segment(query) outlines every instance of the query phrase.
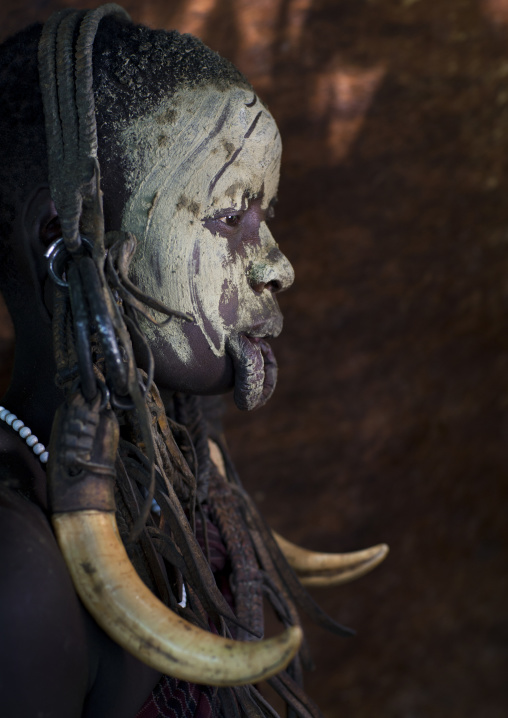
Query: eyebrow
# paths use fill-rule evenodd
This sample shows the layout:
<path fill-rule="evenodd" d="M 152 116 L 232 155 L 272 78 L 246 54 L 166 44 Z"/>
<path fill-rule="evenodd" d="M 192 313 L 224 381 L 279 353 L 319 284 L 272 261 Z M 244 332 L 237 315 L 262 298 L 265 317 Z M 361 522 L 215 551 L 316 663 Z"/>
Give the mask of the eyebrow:
<path fill-rule="evenodd" d="M 217 210 L 211 215 L 210 219 L 215 219 L 219 218 L 228 214 L 231 214 L 238 211 L 236 207 L 230 206 L 232 207 L 222 208 Z M 206 217 L 205 220 L 210 218 Z"/>
<path fill-rule="evenodd" d="M 225 215 L 228 213 L 233 213 L 238 211 L 238 207 L 232 206 L 217 209 L 210 218 L 215 219 Z M 264 193 L 264 187 L 258 194 L 251 196 L 248 190 L 244 191 L 242 199 L 242 204 L 239 210 L 245 210 L 246 200 L 250 199 L 254 200 Z M 270 210 L 274 211 L 275 206 L 278 204 L 279 200 L 276 194 L 269 202 L 265 212 L 267 212 Z"/>

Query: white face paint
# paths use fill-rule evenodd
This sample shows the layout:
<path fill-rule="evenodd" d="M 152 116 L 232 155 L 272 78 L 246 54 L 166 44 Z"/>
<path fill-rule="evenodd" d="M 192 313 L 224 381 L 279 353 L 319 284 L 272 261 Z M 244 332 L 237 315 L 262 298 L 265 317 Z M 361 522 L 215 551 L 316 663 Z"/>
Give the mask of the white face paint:
<path fill-rule="evenodd" d="M 235 398 L 240 408 L 253 408 L 264 403 L 275 386 L 276 366 L 270 347 L 260 338 L 279 334 L 283 321 L 274 294 L 293 282 L 293 269 L 276 244 L 266 224 L 277 191 L 281 148 L 280 137 L 273 118 L 252 93 L 238 88 L 222 91 L 209 87 L 179 93 L 151 116 L 140 119 L 123 134 L 122 143 L 131 168 L 127 175 L 129 195 L 122 218 L 123 229 L 134 232 L 140 243 L 131 268 L 134 281 L 142 290 L 172 308 L 193 315 L 194 324 L 175 319 L 162 328 L 142 322 L 156 359 L 156 380 L 164 387 L 198 394 L 219 393 L 235 385 Z"/>

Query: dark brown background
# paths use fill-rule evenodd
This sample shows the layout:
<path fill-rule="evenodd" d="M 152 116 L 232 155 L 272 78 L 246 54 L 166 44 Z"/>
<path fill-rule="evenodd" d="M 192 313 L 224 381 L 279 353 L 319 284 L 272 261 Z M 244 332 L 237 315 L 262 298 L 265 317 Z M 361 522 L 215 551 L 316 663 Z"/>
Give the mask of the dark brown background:
<path fill-rule="evenodd" d="M 278 120 L 285 144 L 280 203 L 274 228 L 297 273 L 296 285 L 281 301 L 286 317 L 285 331 L 276 344 L 281 369 L 279 389 L 267 408 L 250 416 L 229 415 L 229 438 L 241 472 L 272 525 L 289 537 L 313 548 L 348 550 L 387 540 L 391 547 L 389 559 L 375 573 L 345 588 L 315 593 L 328 612 L 359 630 L 357 639 L 335 639 L 314 628 L 308 633 L 318 668 L 306 684 L 329 718 L 453 718 L 503 718 L 508 714 L 507 505 L 508 315 L 508 224 L 506 159 L 508 146 L 508 0 L 430 0 L 159 0 L 123 2 L 137 22 L 194 32 L 233 61 L 250 77 Z M 0 14 L 3 37 L 71 2 L 4 0 Z M 4 321 L 0 337 L 6 367 L 12 350 L 11 330 Z"/>

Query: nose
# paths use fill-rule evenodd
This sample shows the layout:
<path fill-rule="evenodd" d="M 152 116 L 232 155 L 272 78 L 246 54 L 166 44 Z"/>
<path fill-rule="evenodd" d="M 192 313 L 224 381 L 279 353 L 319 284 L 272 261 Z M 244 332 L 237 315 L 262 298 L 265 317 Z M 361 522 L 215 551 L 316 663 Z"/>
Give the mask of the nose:
<path fill-rule="evenodd" d="M 250 286 L 257 292 L 261 292 L 266 289 L 274 293 L 286 290 L 290 287 L 294 280 L 294 271 L 292 265 L 283 253 L 279 249 L 269 230 L 266 230 L 270 240 L 267 247 L 266 241 L 262 243 L 265 250 L 259 258 L 253 261 L 248 272 L 248 278 Z"/>

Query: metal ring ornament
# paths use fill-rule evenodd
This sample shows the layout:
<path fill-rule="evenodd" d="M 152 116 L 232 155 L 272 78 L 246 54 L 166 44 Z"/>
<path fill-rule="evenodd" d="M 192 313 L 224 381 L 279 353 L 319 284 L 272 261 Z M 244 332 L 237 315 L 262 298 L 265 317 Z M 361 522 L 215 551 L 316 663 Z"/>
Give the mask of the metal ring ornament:
<path fill-rule="evenodd" d="M 113 408 L 124 411 L 129 411 L 135 409 L 135 404 L 130 395 L 121 396 L 111 393 L 111 404 Z"/>
<path fill-rule="evenodd" d="M 68 289 L 68 282 L 63 278 L 65 265 L 66 260 L 73 256 L 67 249 L 64 240 L 61 236 L 51 244 L 45 253 L 48 263 L 48 273 L 53 281 L 59 286 Z M 93 252 L 93 243 L 87 238 L 80 234 L 82 245 L 89 250 L 90 254 Z"/>
<path fill-rule="evenodd" d="M 125 411 L 131 410 L 135 408 L 135 404 L 130 394 L 122 396 L 118 395 L 111 391 L 110 394 L 110 398 L 111 404 L 113 408 Z M 144 400 L 149 389 L 142 380 L 138 373 L 137 378 L 139 389 Z"/>
<path fill-rule="evenodd" d="M 97 378 L 97 385 L 102 394 L 102 398 L 101 403 L 99 407 L 99 412 L 103 411 L 107 406 L 110 401 L 110 392 L 106 384 L 101 380 Z"/>

